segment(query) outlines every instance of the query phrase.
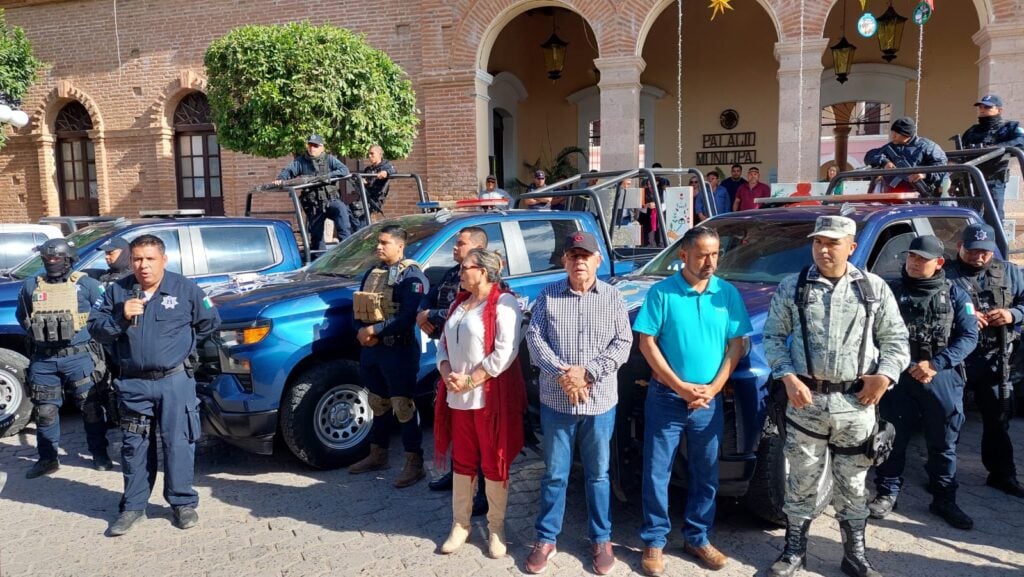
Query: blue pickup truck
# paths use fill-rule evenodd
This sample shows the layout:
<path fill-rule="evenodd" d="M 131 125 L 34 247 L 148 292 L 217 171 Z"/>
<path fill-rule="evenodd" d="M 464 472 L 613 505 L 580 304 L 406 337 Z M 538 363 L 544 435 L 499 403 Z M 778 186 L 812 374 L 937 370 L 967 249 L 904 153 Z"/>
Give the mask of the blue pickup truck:
<path fill-rule="evenodd" d="M 454 264 L 452 251 L 459 229 L 478 225 L 488 233 L 490 247 L 506 257 L 506 280 L 525 305 L 546 285 L 563 277 L 560 244 L 571 231 L 586 230 L 607 242 L 612 238 L 590 211 L 540 211 L 511 209 L 487 211 L 443 211 L 392 218 L 359 230 L 301 272 L 263 277 L 252 284 L 239 284 L 211 292 L 224 323 L 201 351 L 199 386 L 204 430 L 250 451 L 269 455 L 279 434 L 299 460 L 318 468 L 336 468 L 359 457 L 367 451 L 372 414 L 357 372 L 359 349 L 351 323 L 352 299 L 364 272 L 376 263 L 374 248 L 381 226 L 397 223 L 409 232 L 405 255 L 419 262 L 432 283 Z M 418 377 L 421 398 L 432 399 L 436 382 L 434 342 L 419 333 L 423 353 Z M 626 273 L 658 251 L 634 250 L 611 259 L 607 250 L 598 274 L 603 278 Z"/>
<path fill-rule="evenodd" d="M 709 219 L 704 225 L 717 230 L 721 240 L 721 253 L 717 275 L 738 287 L 750 314 L 753 330 L 749 337 L 749 350 L 724 389 L 725 430 L 720 453 L 720 496 L 740 498 L 759 517 L 778 524 L 783 518 L 781 510 L 787 466 L 782 453 L 783 444 L 774 422 L 767 415 L 770 373 L 764 354 L 762 338 L 769 303 L 780 280 L 812 263 L 809 238 L 818 215 L 842 214 L 857 221 L 857 247 L 850 263 L 889 280 L 899 278 L 905 252 L 914 237 L 931 233 L 944 241 L 947 260 L 955 258 L 961 232 L 968 224 L 983 220 L 976 211 L 961 207 L 925 204 L 859 202 L 840 205 L 842 197 L 833 197 L 835 204 L 765 209 L 726 214 Z M 650 370 L 636 346 L 629 361 L 619 372 L 620 402 L 618 406 L 612 474 L 615 494 L 624 500 L 639 493 L 642 462 L 644 418 L 643 409 Z M 614 280 L 634 317 L 651 285 L 681 270 L 678 241 L 635 273 Z M 680 459 L 676 459 L 673 483 L 686 486 L 685 445 L 680 447 Z M 823 479 L 819 492 L 821 507 L 830 499 L 830 479 Z M 999 233 L 1001 249 L 1005 255 L 1006 241 Z"/>
<path fill-rule="evenodd" d="M 193 278 L 202 286 L 227 280 L 231 275 L 242 273 L 270 273 L 293 270 L 304 265 L 289 223 L 281 220 L 242 218 L 208 217 L 204 218 L 161 218 L 115 219 L 97 223 L 73 232 L 66 238 L 77 248 L 79 259 L 74 268 L 97 277 L 108 269 L 99 246 L 112 237 L 120 237 L 129 241 L 143 234 L 152 234 L 161 238 L 167 247 L 168 269 Z M 14 435 L 31 419 L 32 405 L 23 385 L 27 366 L 25 332 L 15 319 L 18 295 L 25 278 L 42 274 L 43 268 L 40 258 L 25 254 L 26 260 L 0 278 L 0 436 Z"/>

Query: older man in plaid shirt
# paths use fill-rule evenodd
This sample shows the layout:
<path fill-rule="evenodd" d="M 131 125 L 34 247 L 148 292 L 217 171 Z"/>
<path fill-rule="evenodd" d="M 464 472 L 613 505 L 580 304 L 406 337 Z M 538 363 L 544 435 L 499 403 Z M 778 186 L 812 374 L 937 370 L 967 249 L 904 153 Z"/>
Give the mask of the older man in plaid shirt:
<path fill-rule="evenodd" d="M 625 304 L 619 292 L 596 277 L 602 258 L 595 236 L 585 232 L 573 232 L 564 243 L 563 264 L 568 274 L 566 279 L 547 286 L 540 294 L 532 310 L 532 320 L 525 336 L 532 361 L 540 370 L 541 421 L 546 472 L 541 483 L 541 503 L 536 525 L 537 541 L 525 564 L 530 573 L 541 573 L 556 550 L 555 544 L 562 525 L 567 484 L 572 463 L 574 441 L 578 436 L 585 475 L 586 492 L 594 571 L 601 576 L 610 572 L 615 562 L 611 544 L 609 461 L 617 400 L 617 370 L 628 358 L 632 342 L 632 333 Z"/>

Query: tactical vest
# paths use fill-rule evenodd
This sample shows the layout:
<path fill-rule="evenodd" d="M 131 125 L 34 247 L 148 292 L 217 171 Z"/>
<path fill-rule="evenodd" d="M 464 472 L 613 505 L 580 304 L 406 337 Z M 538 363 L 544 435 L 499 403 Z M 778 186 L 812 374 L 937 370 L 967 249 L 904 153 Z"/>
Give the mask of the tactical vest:
<path fill-rule="evenodd" d="M 29 318 L 32 339 L 38 344 L 51 344 L 69 341 L 85 326 L 90 312 L 79 312 L 77 282 L 86 274 L 74 271 L 64 283 L 49 283 L 43 276 L 37 277 L 36 286 L 31 295 L 32 309 Z"/>
<path fill-rule="evenodd" d="M 901 315 L 908 329 L 911 358 L 915 361 L 930 360 L 948 346 L 955 315 L 951 300 L 951 291 L 952 283 L 947 278 L 944 289 L 936 291 L 926 300 L 914 300 L 906 289 L 902 280 L 892 281 L 890 285 L 898 304 Z"/>
<path fill-rule="evenodd" d="M 975 308 L 980 312 L 984 312 L 994 309 L 1008 309 L 1013 305 L 1014 296 L 1010 286 L 1009 272 L 1005 262 L 993 260 L 984 274 L 987 276 L 986 288 L 982 290 L 976 277 L 962 276 L 963 281 L 962 285 L 970 295 Z M 1001 327 L 981 329 L 979 336 L 978 349 L 992 348 L 998 339 L 997 329 Z M 1015 338 L 1016 332 L 1008 331 L 1009 340 Z"/>
<path fill-rule="evenodd" d="M 414 266 L 419 268 L 419 264 L 414 259 L 404 259 L 394 266 L 382 267 L 375 267 L 368 275 L 362 289 L 354 294 L 353 305 L 353 312 L 356 319 L 362 322 L 372 324 L 385 321 L 393 317 L 397 312 L 398 306 L 394 301 L 393 294 L 406 269 Z"/>

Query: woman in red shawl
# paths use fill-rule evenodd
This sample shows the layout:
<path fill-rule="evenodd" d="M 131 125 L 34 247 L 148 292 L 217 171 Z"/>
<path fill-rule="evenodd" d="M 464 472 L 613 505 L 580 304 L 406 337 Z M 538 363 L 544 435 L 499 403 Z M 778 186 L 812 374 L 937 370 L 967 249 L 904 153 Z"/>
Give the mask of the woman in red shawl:
<path fill-rule="evenodd" d="M 441 377 L 435 408 L 435 459 L 442 463 L 451 442 L 453 470 L 453 523 L 450 535 L 441 547 L 441 552 L 447 554 L 458 550 L 469 536 L 475 474 L 482 468 L 488 505 L 488 553 L 493 559 L 506 555 L 504 522 L 507 503 L 509 466 L 523 446 L 522 417 L 526 401 L 524 384 L 518 358 L 522 314 L 515 296 L 500 283 L 501 259 L 499 254 L 475 248 L 462 260 L 460 275 L 463 290 L 452 305 L 437 352 L 437 365 Z"/>

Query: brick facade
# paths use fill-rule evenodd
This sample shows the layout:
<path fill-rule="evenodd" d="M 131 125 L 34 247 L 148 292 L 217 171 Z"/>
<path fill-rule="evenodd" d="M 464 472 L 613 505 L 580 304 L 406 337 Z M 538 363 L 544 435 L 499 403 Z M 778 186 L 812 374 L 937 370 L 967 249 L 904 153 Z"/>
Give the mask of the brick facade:
<path fill-rule="evenodd" d="M 400 172 L 418 172 L 434 198 L 460 197 L 475 192 L 487 170 L 479 151 L 481 125 L 479 70 L 487 68 L 487 52 L 504 25 L 539 2 L 515 0 L 380 0 L 372 4 L 345 1 L 253 0 L 246 1 L 130 0 L 0 0 L 10 24 L 24 27 L 39 59 L 50 64 L 22 103 L 33 122 L 15 134 L 0 154 L 0 222 L 33 221 L 43 215 L 59 213 L 53 127 L 57 111 L 71 100 L 81 102 L 92 116 L 100 213 L 132 215 L 141 209 L 175 208 L 177 200 L 171 118 L 178 103 L 187 93 L 205 89 L 202 55 L 210 41 L 243 24 L 266 24 L 300 20 L 342 26 L 364 34 L 370 44 L 389 54 L 412 78 L 423 120 L 411 156 L 396 163 Z M 647 31 L 662 12 L 676 10 L 671 0 L 554 0 L 544 3 L 580 13 L 594 33 L 600 59 L 638 56 Z M 285 160 L 257 158 L 222 150 L 222 170 L 226 214 L 241 214 L 246 189 L 273 177 Z M 799 0 L 759 0 L 734 3 L 736 10 L 765 10 L 774 24 L 780 44 L 799 38 Z M 804 35 L 820 39 L 834 1 L 805 0 Z M 993 12 L 978 14 L 981 23 L 1018 21 L 1023 0 L 993 0 L 984 4 Z M 392 214 L 412 210 L 415 197 L 408 183 L 396 183 L 386 210 Z M 706 2 L 686 0 L 685 9 L 702 19 L 707 17 Z M 1024 105 L 1024 93 L 1008 97 Z"/>

